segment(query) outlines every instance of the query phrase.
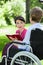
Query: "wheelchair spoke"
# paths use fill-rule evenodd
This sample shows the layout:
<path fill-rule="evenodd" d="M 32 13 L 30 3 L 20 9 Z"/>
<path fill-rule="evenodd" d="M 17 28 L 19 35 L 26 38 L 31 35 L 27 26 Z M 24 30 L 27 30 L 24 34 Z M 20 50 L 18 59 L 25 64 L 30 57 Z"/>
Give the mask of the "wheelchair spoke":
<path fill-rule="evenodd" d="M 17 62 L 28 63 L 27 61 L 16 59 Z"/>
<path fill-rule="evenodd" d="M 23 51 L 18 53 L 14 56 L 14 57 L 11 62 L 11 65 L 16 65 L 17 64 L 18 65 L 41 65 L 40 61 L 36 56 L 29 52 Z M 15 63 L 15 64 L 14 64 L 14 63 Z"/>

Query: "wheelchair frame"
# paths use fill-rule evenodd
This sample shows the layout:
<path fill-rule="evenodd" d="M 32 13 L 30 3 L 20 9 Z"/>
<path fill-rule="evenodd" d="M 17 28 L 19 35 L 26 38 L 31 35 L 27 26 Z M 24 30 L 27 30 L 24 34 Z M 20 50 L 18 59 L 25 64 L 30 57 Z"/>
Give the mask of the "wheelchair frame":
<path fill-rule="evenodd" d="M 8 47 L 8 50 L 7 50 L 7 56 L 3 56 L 5 58 L 5 65 L 9 64 L 7 62 L 8 61 L 8 57 L 9 57 L 9 59 L 11 59 L 11 62 L 10 65 L 14 65 L 14 63 L 16 61 L 16 63 L 18 63 L 19 65 L 33 65 L 33 62 L 32 61 L 34 61 L 35 64 L 37 65 L 41 65 L 39 58 L 32 53 L 32 48 L 31 48 L 31 45 L 30 48 L 31 48 L 31 52 L 28 52 L 28 51 L 21 51 L 14 55 L 13 58 L 9 57 L 9 49 L 14 45 L 14 43 L 17 43 L 18 44 L 18 43 L 21 43 L 22 44 L 21 42 L 18 42 L 18 41 L 12 42 L 12 44 Z M 30 64 L 29 63 L 27 63 L 27 61 L 19 60 L 18 57 L 24 56 L 24 57 L 26 56 L 27 57 L 30 58 L 31 60 L 33 60 L 31 61 Z M 24 44 L 25 45 L 25 43 Z M 18 61 L 20 61 L 18 62 Z M 17 60 L 17 61 L 16 60 Z M 26 63 L 27 63 L 27 64 Z"/>

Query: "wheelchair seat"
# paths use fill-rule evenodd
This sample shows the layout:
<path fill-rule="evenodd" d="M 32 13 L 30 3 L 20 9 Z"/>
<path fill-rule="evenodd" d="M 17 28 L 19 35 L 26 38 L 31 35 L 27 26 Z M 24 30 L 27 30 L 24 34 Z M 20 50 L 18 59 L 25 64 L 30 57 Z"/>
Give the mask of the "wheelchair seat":
<path fill-rule="evenodd" d="M 35 54 L 41 61 L 43 58 L 43 30 L 37 29 L 36 27 L 36 29 L 31 31 L 30 42 L 31 46 L 33 50 L 33 54 Z"/>

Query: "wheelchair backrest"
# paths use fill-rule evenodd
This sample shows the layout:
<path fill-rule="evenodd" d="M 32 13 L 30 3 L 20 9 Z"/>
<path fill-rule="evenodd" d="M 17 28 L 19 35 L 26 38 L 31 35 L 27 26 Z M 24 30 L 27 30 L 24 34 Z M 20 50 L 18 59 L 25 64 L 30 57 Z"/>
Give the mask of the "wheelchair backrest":
<path fill-rule="evenodd" d="M 31 45 L 33 50 L 33 53 L 39 57 L 39 59 L 43 59 L 43 30 L 37 29 L 31 31 L 30 42 Z"/>

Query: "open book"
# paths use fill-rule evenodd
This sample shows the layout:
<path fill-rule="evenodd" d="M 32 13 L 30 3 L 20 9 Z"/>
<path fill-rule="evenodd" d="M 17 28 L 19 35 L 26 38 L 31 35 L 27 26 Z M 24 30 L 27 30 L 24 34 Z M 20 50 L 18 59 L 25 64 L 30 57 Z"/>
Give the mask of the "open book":
<path fill-rule="evenodd" d="M 5 35 L 11 40 L 13 40 L 9 37 L 16 38 L 17 38 L 17 39 L 22 41 L 23 40 L 21 36 L 17 34 L 12 34 L 14 35 Z"/>

